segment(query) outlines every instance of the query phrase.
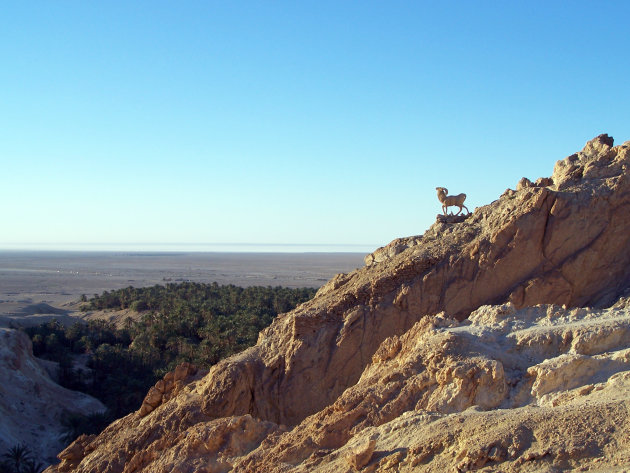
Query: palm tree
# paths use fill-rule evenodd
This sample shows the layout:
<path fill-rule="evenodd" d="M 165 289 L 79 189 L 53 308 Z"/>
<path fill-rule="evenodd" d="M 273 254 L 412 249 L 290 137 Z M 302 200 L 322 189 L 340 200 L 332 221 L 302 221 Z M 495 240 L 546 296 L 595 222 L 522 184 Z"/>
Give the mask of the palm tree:
<path fill-rule="evenodd" d="M 63 428 L 63 432 L 61 439 L 68 444 L 75 440 L 78 436 L 84 433 L 86 420 L 86 417 L 78 413 L 69 412 L 65 411 L 61 419 L 61 423 Z"/>
<path fill-rule="evenodd" d="M 46 466 L 42 463 L 38 461 L 32 459 L 27 461 L 20 471 L 20 473 L 42 473 Z"/>
<path fill-rule="evenodd" d="M 5 453 L 1 456 L 7 460 L 7 464 L 13 468 L 15 472 L 20 472 L 23 465 L 25 465 L 31 458 L 31 453 L 28 447 L 24 444 L 19 444 L 12 447 Z"/>

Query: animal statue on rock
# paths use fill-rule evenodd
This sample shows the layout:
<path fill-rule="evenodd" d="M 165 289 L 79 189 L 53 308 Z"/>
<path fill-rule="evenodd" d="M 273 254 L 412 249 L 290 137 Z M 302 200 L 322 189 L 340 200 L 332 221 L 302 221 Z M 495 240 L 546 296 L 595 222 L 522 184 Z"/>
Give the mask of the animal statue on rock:
<path fill-rule="evenodd" d="M 442 210 L 446 216 L 448 207 L 453 206 L 459 207 L 459 211 L 454 215 L 459 215 L 464 207 L 468 213 L 470 213 L 469 209 L 463 204 L 466 198 L 466 194 L 462 193 L 457 195 L 448 195 L 448 189 L 443 187 L 436 187 L 437 195 L 438 199 L 442 204 Z"/>

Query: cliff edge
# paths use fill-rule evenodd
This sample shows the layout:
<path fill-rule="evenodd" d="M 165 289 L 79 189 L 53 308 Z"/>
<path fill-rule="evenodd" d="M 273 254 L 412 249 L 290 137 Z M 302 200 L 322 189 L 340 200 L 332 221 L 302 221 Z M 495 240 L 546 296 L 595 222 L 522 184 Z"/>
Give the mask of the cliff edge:
<path fill-rule="evenodd" d="M 614 471 L 630 464 L 630 370 L 630 309 L 624 296 L 630 284 L 630 142 L 616 147 L 609 136 L 601 135 L 588 142 L 583 150 L 557 162 L 551 177 L 521 183 L 458 224 L 439 219 L 424 235 L 400 239 L 366 257 L 366 267 L 334 278 L 319 290 L 314 299 L 279 317 L 260 334 L 257 345 L 202 372 L 185 365 L 152 388 L 141 410 L 113 423 L 98 437 L 82 437 L 58 456 L 63 462 L 47 471 L 105 472 L 346 471 L 463 471 L 500 466 L 502 472 L 591 466 Z"/>

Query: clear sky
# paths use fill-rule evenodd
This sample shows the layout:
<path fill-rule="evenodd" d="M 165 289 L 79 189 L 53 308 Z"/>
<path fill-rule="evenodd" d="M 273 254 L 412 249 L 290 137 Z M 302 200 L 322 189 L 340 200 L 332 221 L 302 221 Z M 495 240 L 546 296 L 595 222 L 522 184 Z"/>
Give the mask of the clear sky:
<path fill-rule="evenodd" d="M 524 176 L 534 179 L 551 175 L 555 161 L 581 149 L 587 140 L 606 131 L 619 143 L 630 140 L 630 2 L 626 1 L 248 1 L 59 1 L 2 2 L 0 18 L 0 248 L 34 248 L 133 245 L 231 243 L 308 244 L 351 244 L 374 249 L 396 238 L 424 233 L 441 210 L 434 187 L 445 186 L 452 193 L 466 192 L 469 209 L 489 203 Z"/>

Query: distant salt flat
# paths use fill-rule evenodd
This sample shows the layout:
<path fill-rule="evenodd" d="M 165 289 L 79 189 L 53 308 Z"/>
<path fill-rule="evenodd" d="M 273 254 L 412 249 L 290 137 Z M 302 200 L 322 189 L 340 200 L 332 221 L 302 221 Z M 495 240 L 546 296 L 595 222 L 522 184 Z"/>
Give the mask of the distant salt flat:
<path fill-rule="evenodd" d="M 351 271 L 363 265 L 364 252 L 244 252 L 124 251 L 39 251 L 5 250 L 0 252 L 0 316 L 21 317 L 30 314 L 42 317 L 42 308 L 51 307 L 51 311 L 64 310 L 84 294 L 89 297 L 110 290 L 131 286 L 139 287 L 188 281 L 249 286 L 255 285 L 297 287 L 319 287 L 337 273 Z"/>
<path fill-rule="evenodd" d="M 92 252 L 137 252 L 149 256 L 157 253 L 161 254 L 170 252 L 221 253 L 309 253 L 313 252 L 322 253 L 370 253 L 380 245 L 374 244 L 273 244 L 249 243 L 209 243 L 205 244 L 195 243 L 134 243 L 114 244 L 110 243 L 70 244 L 26 244 L 22 243 L 8 244 L 4 243 L 0 250 L 33 251 L 53 251 L 58 252 L 69 251 Z"/>

